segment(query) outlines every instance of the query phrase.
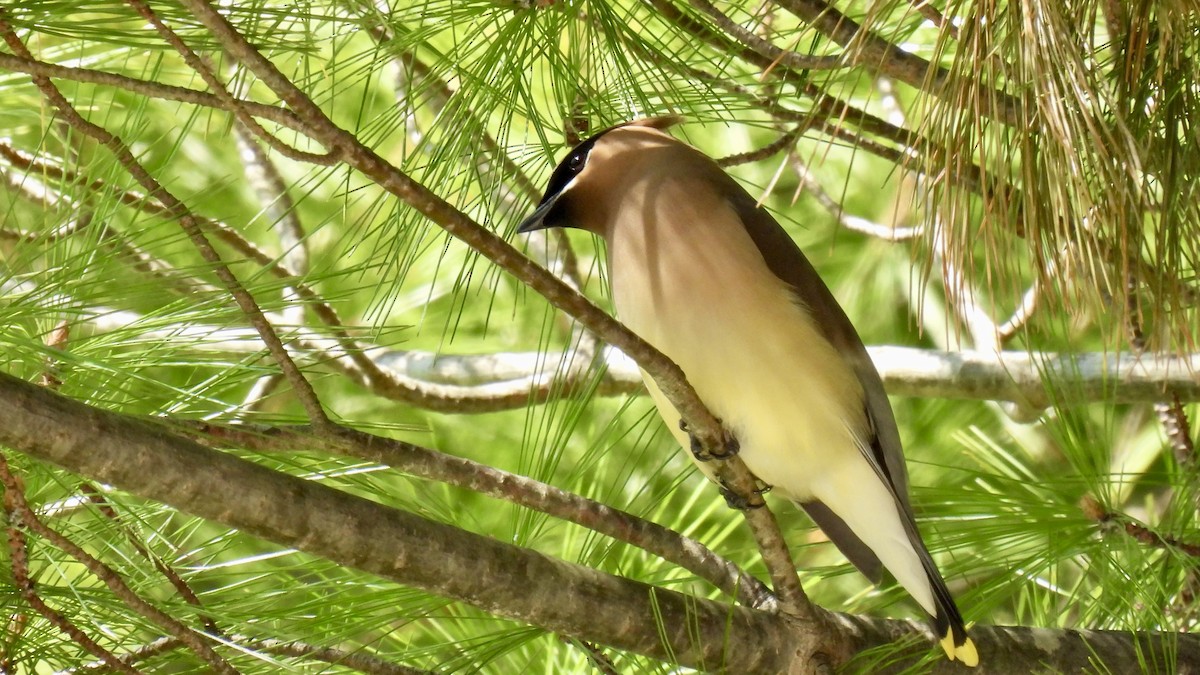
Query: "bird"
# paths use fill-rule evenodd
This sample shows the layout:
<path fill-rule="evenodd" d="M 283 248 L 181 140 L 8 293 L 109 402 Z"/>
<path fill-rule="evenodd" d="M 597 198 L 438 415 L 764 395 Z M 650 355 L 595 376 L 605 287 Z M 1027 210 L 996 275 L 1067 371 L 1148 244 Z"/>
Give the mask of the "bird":
<path fill-rule="evenodd" d="M 598 132 L 576 145 L 552 171 L 543 200 L 517 227 L 519 233 L 564 226 L 597 234 L 605 243 L 613 307 L 619 321 L 680 366 L 694 391 L 737 441 L 740 456 L 751 472 L 776 493 L 800 505 L 854 566 L 878 584 L 884 567 L 930 616 L 947 658 L 975 667 L 979 656 L 961 615 L 915 524 L 900 436 L 881 379 L 850 320 L 794 241 L 771 215 L 709 156 L 666 132 L 681 118 L 667 115 L 626 122 Z M 694 447 L 679 414 L 644 370 L 644 382 L 668 428 L 684 448 Z M 713 478 L 702 457 L 695 457 L 703 473 Z"/>

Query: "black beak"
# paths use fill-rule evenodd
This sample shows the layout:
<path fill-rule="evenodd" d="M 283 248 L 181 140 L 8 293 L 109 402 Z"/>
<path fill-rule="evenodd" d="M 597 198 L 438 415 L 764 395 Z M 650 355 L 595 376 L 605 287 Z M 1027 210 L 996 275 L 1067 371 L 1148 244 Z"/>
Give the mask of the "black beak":
<path fill-rule="evenodd" d="M 545 222 L 545 218 L 553 208 L 558 200 L 561 193 L 549 197 L 543 200 L 536 210 L 522 221 L 517 228 L 517 232 L 523 234 L 553 226 Z"/>

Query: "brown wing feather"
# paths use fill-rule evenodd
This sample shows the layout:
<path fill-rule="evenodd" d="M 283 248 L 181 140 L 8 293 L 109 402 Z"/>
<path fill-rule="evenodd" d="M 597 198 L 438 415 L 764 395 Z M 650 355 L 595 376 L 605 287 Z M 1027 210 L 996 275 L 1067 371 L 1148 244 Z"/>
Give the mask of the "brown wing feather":
<path fill-rule="evenodd" d="M 865 576 L 874 583 L 881 583 L 883 568 L 882 563 L 872 550 L 864 544 L 845 522 L 821 501 L 809 501 L 800 503 L 808 515 L 851 563 Z"/>

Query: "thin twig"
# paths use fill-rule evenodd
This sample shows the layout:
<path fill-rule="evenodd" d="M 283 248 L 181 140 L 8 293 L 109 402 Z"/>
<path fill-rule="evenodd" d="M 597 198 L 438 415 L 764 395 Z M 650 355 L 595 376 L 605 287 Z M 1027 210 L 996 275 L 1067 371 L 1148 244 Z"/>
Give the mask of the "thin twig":
<path fill-rule="evenodd" d="M 1035 279 L 1028 289 L 1023 293 L 1021 301 L 1008 319 L 998 326 L 996 330 L 998 340 L 1002 344 L 1017 334 L 1028 322 L 1036 312 L 1043 294 L 1041 279 Z"/>
<path fill-rule="evenodd" d="M 131 650 L 124 651 L 117 659 L 126 667 L 130 667 L 138 663 L 175 650 L 183 646 L 180 641 L 172 637 L 160 637 L 150 642 L 136 647 Z M 101 674 L 111 672 L 116 669 L 102 661 L 85 663 L 69 670 L 61 671 L 61 674 L 85 672 L 91 674 Z"/>
<path fill-rule="evenodd" d="M 1086 517 L 1102 525 L 1115 525 L 1135 540 L 1154 548 L 1174 550 L 1190 557 L 1200 559 L 1200 544 L 1189 543 L 1176 538 L 1161 534 L 1145 526 L 1135 522 L 1126 515 L 1105 510 L 1098 500 L 1090 495 L 1086 495 L 1080 499 L 1079 506 L 1084 513 Z"/>
<path fill-rule="evenodd" d="M 246 636 L 232 636 L 231 641 L 246 648 L 272 654 L 330 664 L 344 668 L 349 668 L 370 675 L 438 675 L 437 672 L 389 662 L 361 651 L 354 651 L 330 647 L 323 647 L 303 642 L 264 638 L 254 638 Z"/>
<path fill-rule="evenodd" d="M 783 49 L 745 29 L 736 23 L 707 0 L 688 0 L 691 5 L 704 13 L 723 31 L 748 48 L 770 61 L 772 65 L 781 64 L 798 71 L 809 70 L 833 70 L 849 67 L 843 55 L 806 55 Z"/>
<path fill-rule="evenodd" d="M 1180 396 L 1177 392 L 1171 392 L 1169 401 L 1164 404 L 1164 408 L 1159 416 L 1162 425 L 1176 460 L 1180 465 L 1193 470 L 1197 469 L 1200 464 L 1197 458 L 1195 443 L 1191 431 L 1191 426 Z"/>
<path fill-rule="evenodd" d="M 925 229 L 921 226 L 905 227 L 888 226 L 846 213 L 842 205 L 828 194 L 809 168 L 793 151 L 788 157 L 789 163 L 801 181 L 801 186 L 798 190 L 802 189 L 809 194 L 845 228 L 876 238 L 892 242 L 906 241 L 921 235 Z"/>
<path fill-rule="evenodd" d="M 965 326 L 975 350 L 986 352 L 995 352 L 999 350 L 998 328 L 995 321 L 982 307 L 979 301 L 980 292 L 969 281 L 966 274 L 957 264 L 955 258 L 950 255 L 948 249 L 949 245 L 945 229 L 937 215 L 931 212 L 927 215 L 931 221 L 932 237 L 932 247 L 935 259 L 940 263 L 942 281 L 948 304 L 952 307 L 961 324 Z"/>
<path fill-rule="evenodd" d="M 285 380 L 281 374 L 270 374 L 258 378 L 241 402 L 213 416 L 214 419 L 223 418 L 228 418 L 238 422 L 249 414 L 261 410 L 269 398 Z"/>
<path fill-rule="evenodd" d="M 797 127 L 783 134 L 773 142 L 756 150 L 727 156 L 716 160 L 717 164 L 723 168 L 731 167 L 763 160 L 785 150 L 789 150 L 793 146 L 804 131 L 803 127 Z"/>
<path fill-rule="evenodd" d="M 31 75 L 107 86 L 128 91 L 153 99 L 175 101 L 233 112 L 242 110 L 256 117 L 269 120 L 295 131 L 302 131 L 303 127 L 295 115 L 289 110 L 252 101 L 242 100 L 227 102 L 208 92 L 143 80 L 92 69 L 69 67 L 52 64 L 19 54 L 15 55 L 0 53 L 0 69 L 24 73 Z"/>
<path fill-rule="evenodd" d="M 584 653 L 589 663 L 602 675 L 620 675 L 613 660 L 598 646 L 584 641 L 571 638 L 564 636 L 560 636 L 560 641 L 568 645 L 581 649 Z"/>
<path fill-rule="evenodd" d="M 204 630 L 211 635 L 221 635 L 220 630 L 209 613 L 205 609 L 197 594 L 186 581 L 159 556 L 150 551 L 136 534 L 126 525 L 101 491 L 85 481 L 78 488 L 96 508 L 125 536 L 126 540 L 138 554 L 153 564 L 156 570 L 163 575 L 184 601 L 196 608 L 201 616 Z"/>
<path fill-rule="evenodd" d="M 1178 393 L 1169 389 L 1164 389 L 1164 399 L 1153 402 L 1153 408 L 1178 464 L 1195 475 L 1200 468 L 1190 430 L 1189 419 L 1183 407 Z M 1130 345 L 1135 354 L 1143 354 L 1147 348 L 1147 340 L 1141 323 L 1137 293 L 1139 286 L 1137 277 L 1131 274 L 1127 277 L 1125 287 L 1125 326 Z M 1191 490 L 1193 501 L 1193 508 L 1200 510 L 1200 491 L 1193 486 Z"/>
<path fill-rule="evenodd" d="M 256 132 L 239 118 L 234 127 L 235 136 L 247 179 L 256 194 L 269 222 L 279 241 L 283 264 L 297 276 L 307 275 L 309 269 L 309 257 L 305 228 L 301 222 L 287 185 L 274 162 L 254 138 Z M 292 325 L 303 325 L 305 317 L 305 307 L 295 289 L 289 287 L 284 289 L 282 296 L 287 306 L 283 311 L 285 321 Z M 264 376 L 278 383 L 278 377 Z"/>
<path fill-rule="evenodd" d="M 1154 410 L 1167 437 L 1176 459 L 1180 465 L 1194 469 L 1200 467 L 1191 435 L 1189 421 L 1178 394 L 1168 389 L 1166 392 L 1167 400 L 1154 402 Z M 1140 355 L 1147 351 L 1147 340 L 1141 324 L 1137 299 L 1138 280 L 1132 274 L 1128 279 L 1125 287 L 1126 299 L 1126 325 L 1129 342 L 1134 353 Z"/>
<path fill-rule="evenodd" d="M 945 32 L 952 38 L 956 40 L 959 38 L 959 31 L 958 27 L 927 0 L 908 0 L 909 4 L 921 14 L 921 15 L 936 27 Z"/>

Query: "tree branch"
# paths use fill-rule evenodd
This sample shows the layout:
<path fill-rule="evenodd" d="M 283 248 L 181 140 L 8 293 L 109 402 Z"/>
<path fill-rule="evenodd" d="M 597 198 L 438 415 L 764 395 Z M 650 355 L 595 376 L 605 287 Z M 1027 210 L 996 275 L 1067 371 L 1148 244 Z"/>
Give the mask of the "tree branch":
<path fill-rule="evenodd" d="M 202 447 L 143 421 L 95 409 L 5 374 L 0 374 L 0 442 L 88 477 L 271 541 L 446 597 L 466 602 L 493 614 L 666 661 L 701 668 L 736 662 L 748 672 L 786 672 L 796 639 L 776 615 L 700 599 L 599 572 L 394 509 Z"/>
<path fill-rule="evenodd" d="M 1103 352 L 1071 353 L 1012 351 L 997 352 L 932 350 L 908 347 L 879 345 L 866 348 L 891 396 L 1017 402 L 1035 411 L 1057 404 L 1158 402 L 1169 391 L 1182 402 L 1200 402 L 1200 354 L 1175 356 L 1158 353 Z M 516 409 L 545 401 L 598 375 L 593 372 L 556 369 L 553 364 L 571 364 L 571 353 L 519 352 L 461 355 L 415 350 L 395 350 L 363 343 L 360 356 L 370 361 L 383 377 L 372 377 L 357 369 L 349 355 L 340 351 L 338 341 L 298 328 L 282 328 L 281 334 L 294 354 L 342 373 L 377 395 L 438 412 L 475 413 Z M 193 350 L 251 354 L 264 348 L 253 329 L 188 323 L 150 326 L 137 332 L 141 337 L 186 342 Z M 619 351 L 607 346 L 599 355 L 604 374 L 589 390 L 595 396 L 621 396 L 642 392 L 643 382 L 637 363 Z M 148 320 L 134 312 L 98 306 L 75 308 L 75 320 L 88 323 L 99 331 L 130 331 Z M 0 283 L 0 294 L 30 293 L 23 284 Z M 76 306 L 80 304 L 60 295 L 45 298 L 46 306 Z M 1070 401 L 1051 396 L 1048 381 L 1071 393 Z"/>
<path fill-rule="evenodd" d="M 406 474 L 455 486 L 526 507 L 573 523 L 635 546 L 688 570 L 750 607 L 765 609 L 774 607 L 775 597 L 762 583 L 697 541 L 647 520 L 533 479 L 406 442 L 372 435 L 339 426 L 337 443 L 313 435 L 309 427 L 266 427 L 201 423 L 185 423 L 178 427 L 179 432 L 206 446 L 220 448 L 231 446 L 261 452 L 294 452 L 306 450 L 354 457 L 390 467 Z"/>
<path fill-rule="evenodd" d="M 492 613 L 581 639 L 703 670 L 729 669 L 747 673 L 815 672 L 817 664 L 801 659 L 808 653 L 826 653 L 829 645 L 846 639 L 854 652 L 907 641 L 913 645 L 873 672 L 897 672 L 931 657 L 929 628 L 916 622 L 827 613 L 830 624 L 801 633 L 781 615 L 729 606 L 610 575 L 435 522 L 205 448 L 138 419 L 93 408 L 5 374 L 0 374 L 0 443 L 131 493 L 241 530 L 249 534 L 436 594 L 462 601 Z M 1146 663 L 1187 672 L 1200 666 L 1200 636 L 1186 633 L 1087 631 L 976 625 L 971 631 L 983 661 L 977 673 L 1074 672 L 1100 662 L 1109 672 L 1139 672 Z M 957 665 L 939 658 L 933 667 L 935 673 L 957 672 Z"/>
<path fill-rule="evenodd" d="M 949 90 L 955 76 L 951 71 L 905 51 L 898 46 L 864 28 L 822 0 L 773 0 L 779 5 L 848 51 L 850 60 L 955 105 L 962 105 L 961 101 L 951 97 Z M 977 107 L 970 110 L 996 119 L 1010 126 L 1019 124 L 1021 105 L 1017 99 L 1001 91 L 980 87 L 976 94 Z"/>

